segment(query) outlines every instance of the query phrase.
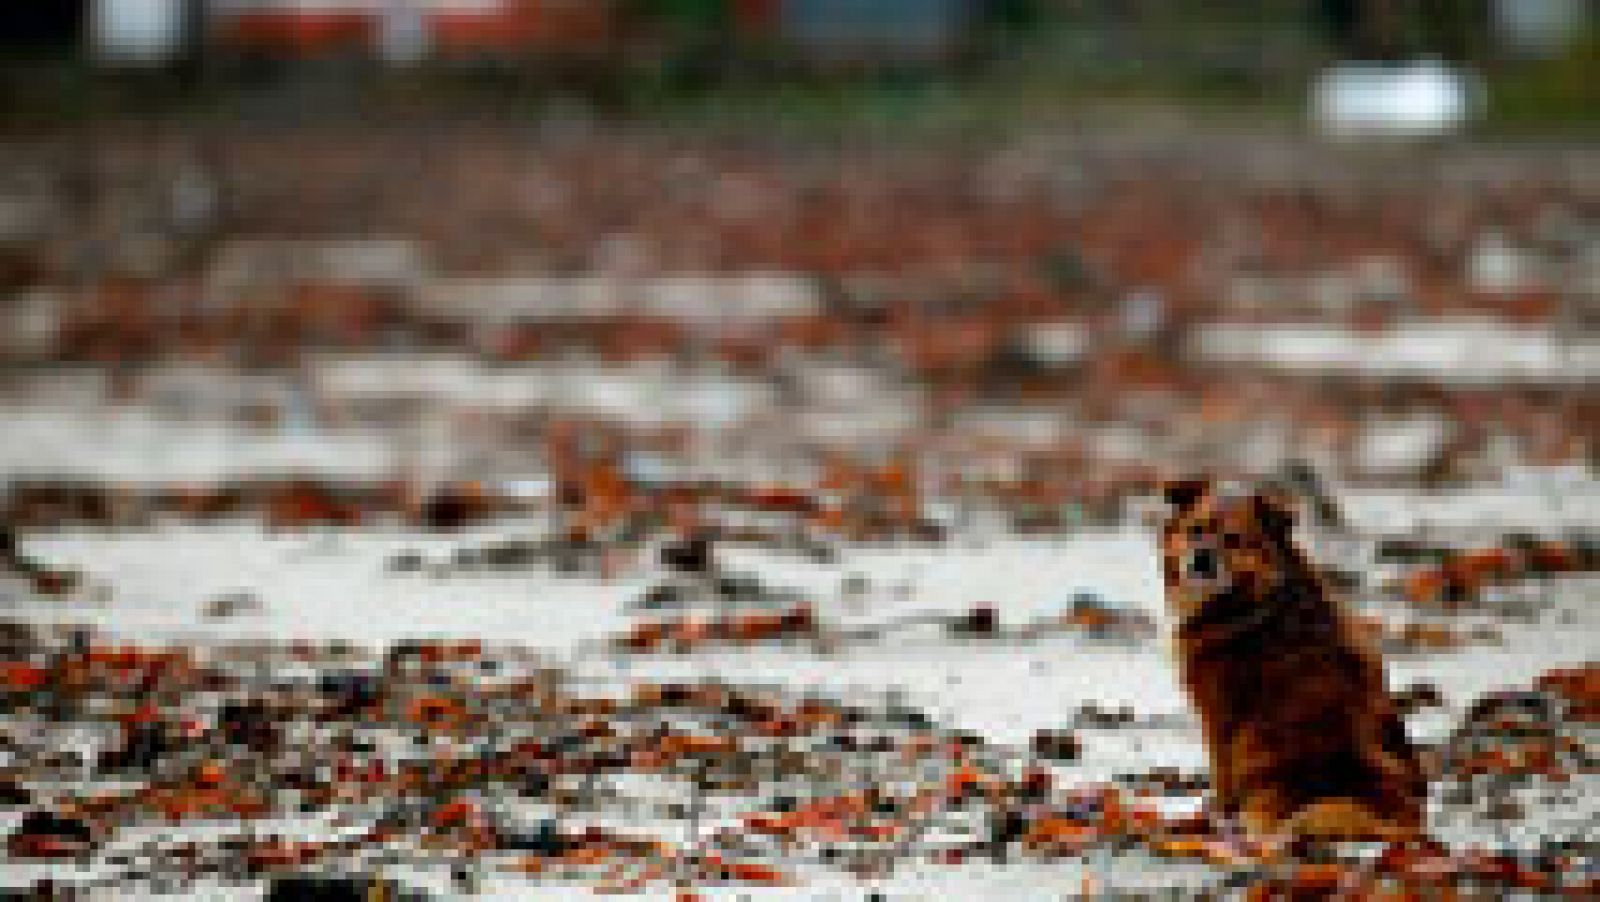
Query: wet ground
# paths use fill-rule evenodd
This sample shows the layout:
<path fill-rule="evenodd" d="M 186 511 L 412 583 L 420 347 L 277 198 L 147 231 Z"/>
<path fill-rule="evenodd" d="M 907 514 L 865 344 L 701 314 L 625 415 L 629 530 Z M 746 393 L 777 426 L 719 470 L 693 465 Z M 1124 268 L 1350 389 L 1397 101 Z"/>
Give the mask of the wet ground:
<path fill-rule="evenodd" d="M 730 544 L 717 552 L 723 581 L 671 573 L 643 552 L 615 579 L 553 574 L 542 561 L 488 572 L 392 566 L 401 553 L 428 563 L 541 530 L 530 520 L 443 538 L 369 530 L 271 535 L 250 523 L 30 538 L 27 553 L 87 574 L 77 598 L 9 598 L 8 617 L 35 625 L 18 643 L 5 700 L 7 814 L 14 833 L 1 875 L 13 887 L 49 877 L 105 896 L 211 893 L 249 897 L 289 871 L 378 874 L 443 895 L 670 891 L 677 885 L 709 897 L 895 898 L 1243 889 L 1332 878 L 1236 861 L 1240 849 L 1186 821 L 1204 801 L 1204 752 L 1168 658 L 1152 541 L 1136 529 L 1043 540 L 957 538 L 940 544 L 840 548 L 834 563 Z M 1471 641 L 1390 650 L 1390 685 L 1416 690 L 1411 734 L 1450 760 L 1430 803 L 1430 824 L 1455 855 L 1430 865 L 1460 887 L 1493 893 L 1542 873 L 1543 891 L 1571 893 L 1594 878 L 1595 768 L 1594 665 L 1600 640 L 1592 579 L 1522 583 L 1496 606 L 1439 615 L 1373 596 L 1362 610 L 1394 628 L 1420 621 Z M 1528 723 L 1484 714 L 1485 698 L 1533 686 L 1542 673 L 1588 665 L 1571 690 L 1495 702 Z M 78 840 L 37 822 L 29 845 L 26 814 L 47 809 L 84 827 Z M 1339 878 L 1351 887 L 1412 874 L 1370 861 Z M 662 628 L 659 645 L 629 644 L 645 624 Z"/>

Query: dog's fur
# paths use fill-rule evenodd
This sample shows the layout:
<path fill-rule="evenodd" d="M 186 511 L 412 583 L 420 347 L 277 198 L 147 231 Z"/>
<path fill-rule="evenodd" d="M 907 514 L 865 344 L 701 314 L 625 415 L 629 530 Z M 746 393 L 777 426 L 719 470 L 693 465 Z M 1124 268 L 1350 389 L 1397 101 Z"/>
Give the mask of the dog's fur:
<path fill-rule="evenodd" d="M 1426 776 L 1386 687 L 1382 661 L 1363 645 L 1292 536 L 1293 514 L 1287 502 L 1262 493 L 1225 491 L 1202 479 L 1169 483 L 1164 490 L 1171 512 L 1162 534 L 1163 570 L 1169 607 L 1176 623 L 1176 648 L 1182 680 L 1199 714 L 1212 768 L 1213 793 L 1224 817 L 1236 818 L 1254 836 L 1306 839 L 1415 839 L 1422 834 Z"/>

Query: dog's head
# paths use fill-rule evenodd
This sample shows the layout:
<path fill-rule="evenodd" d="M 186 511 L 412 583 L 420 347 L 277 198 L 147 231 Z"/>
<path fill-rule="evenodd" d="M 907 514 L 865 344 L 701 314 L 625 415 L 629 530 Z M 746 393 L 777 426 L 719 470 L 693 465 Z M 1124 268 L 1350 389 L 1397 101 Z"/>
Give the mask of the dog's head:
<path fill-rule="evenodd" d="M 1238 590 L 1263 598 L 1298 561 L 1292 542 L 1293 512 L 1285 501 L 1273 495 L 1204 480 L 1179 480 L 1164 485 L 1164 496 L 1170 510 L 1161 537 L 1164 576 L 1171 613 L 1181 622 L 1197 614 L 1211 599 Z"/>

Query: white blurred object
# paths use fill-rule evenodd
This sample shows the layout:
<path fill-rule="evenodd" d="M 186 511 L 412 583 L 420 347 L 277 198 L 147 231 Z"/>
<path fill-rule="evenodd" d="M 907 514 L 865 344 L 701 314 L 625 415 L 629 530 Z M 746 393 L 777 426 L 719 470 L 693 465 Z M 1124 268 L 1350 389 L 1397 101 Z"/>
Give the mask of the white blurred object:
<path fill-rule="evenodd" d="M 387 63 L 399 65 L 410 65 L 423 60 L 429 52 L 429 36 L 422 3 L 417 0 L 385 0 L 380 8 L 378 20 L 378 46 L 380 57 Z"/>
<path fill-rule="evenodd" d="M 430 268 L 424 247 L 409 238 L 374 236 L 311 239 L 248 238 L 230 241 L 218 249 L 208 275 L 212 290 L 223 294 L 253 287 L 266 287 L 292 283 L 321 283 L 382 286 L 406 288 L 422 283 Z"/>
<path fill-rule="evenodd" d="M 1343 62 L 1325 71 L 1313 86 L 1312 114 L 1320 130 L 1337 137 L 1372 137 L 1377 136 L 1422 137 L 1449 133 L 1463 127 L 1474 117 L 1481 104 L 1481 88 L 1477 79 L 1434 58 L 1394 64 L 1363 62 Z"/>
<path fill-rule="evenodd" d="M 183 41 L 186 0 L 97 0 L 93 5 L 90 22 L 90 38 L 95 56 L 102 62 L 121 64 L 157 64 L 171 60 L 177 53 Z"/>
<path fill-rule="evenodd" d="M 43 289 L 35 289 L 13 297 L 9 304 L 0 308 L 0 350 L 10 355 L 43 357 L 49 355 L 59 334 L 62 299 L 60 295 Z"/>
<path fill-rule="evenodd" d="M 1497 33 L 1508 47 L 1520 53 L 1530 55 L 1550 55 L 1565 49 L 1582 30 L 1590 17 L 1589 4 L 1582 0 L 1496 0 L 1493 6 L 1493 16 Z"/>
<path fill-rule="evenodd" d="M 1034 360 L 1047 365 L 1057 365 L 1075 363 L 1082 359 L 1089 350 L 1089 337 L 1079 324 L 1071 322 L 1053 322 L 1035 326 L 1024 336 L 1024 344 L 1027 352 Z"/>
<path fill-rule="evenodd" d="M 1359 436 L 1355 454 L 1356 467 L 1365 474 L 1389 476 L 1413 472 L 1427 465 L 1440 452 L 1451 433 L 1448 422 L 1436 417 L 1419 416 L 1414 418 L 1369 423 Z"/>
<path fill-rule="evenodd" d="M 1136 341 L 1148 340 L 1160 330 L 1165 320 L 1165 299 L 1160 290 L 1153 288 L 1140 288 L 1130 293 L 1123 298 L 1118 311 L 1120 333 L 1124 338 Z"/>
<path fill-rule="evenodd" d="M 551 478 L 542 476 L 501 480 L 494 484 L 496 493 L 516 500 L 529 501 L 539 501 L 554 497 L 556 485 Z"/>
<path fill-rule="evenodd" d="M 1192 351 L 1198 358 L 1216 362 L 1253 363 L 1312 372 L 1359 372 L 1387 378 L 1429 379 L 1454 384 L 1493 384 L 1503 382 L 1526 384 L 1581 385 L 1600 379 L 1600 341 L 1556 330 L 1513 327 L 1483 318 L 1440 319 L 1405 321 L 1379 333 L 1359 333 L 1336 326 L 1307 323 L 1250 324 L 1209 324 L 1197 328 L 1192 338 Z"/>
<path fill-rule="evenodd" d="M 1511 292 L 1534 286 L 1536 281 L 1534 277 L 1535 263 L 1531 256 L 1513 244 L 1504 233 L 1498 230 L 1489 230 L 1480 237 L 1469 255 L 1467 276 L 1468 282 L 1475 290 L 1487 292 Z"/>
<path fill-rule="evenodd" d="M 695 328 L 725 330 L 818 313 L 821 304 L 815 285 L 804 277 L 785 273 L 752 271 L 741 273 L 696 275 L 685 274 L 633 279 L 604 276 L 562 276 L 528 275 L 435 278 L 422 285 L 415 300 L 419 312 L 454 320 L 476 322 L 549 321 L 642 314 L 674 320 Z"/>

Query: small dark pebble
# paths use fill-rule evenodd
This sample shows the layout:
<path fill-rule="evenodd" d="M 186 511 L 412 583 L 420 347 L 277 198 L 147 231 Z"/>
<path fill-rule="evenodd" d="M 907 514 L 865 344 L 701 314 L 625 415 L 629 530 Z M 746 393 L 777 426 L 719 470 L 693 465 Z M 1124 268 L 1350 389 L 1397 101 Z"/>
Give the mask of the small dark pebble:
<path fill-rule="evenodd" d="M 1039 730 L 1033 735 L 1031 743 L 1032 751 L 1035 756 L 1051 761 L 1075 761 L 1082 755 L 1082 743 L 1075 735 L 1063 730 Z"/>
<path fill-rule="evenodd" d="M 268 902 L 366 902 L 371 899 L 412 899 L 423 898 L 415 891 L 403 891 L 395 882 L 364 876 L 342 876 L 301 874 L 280 876 L 272 879 L 264 899 Z"/>

